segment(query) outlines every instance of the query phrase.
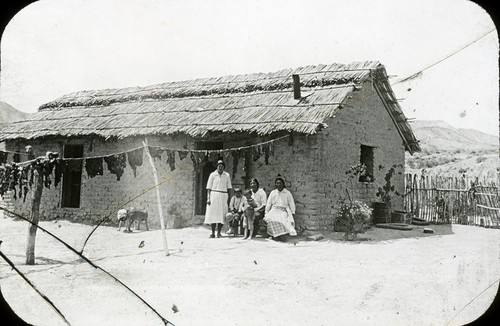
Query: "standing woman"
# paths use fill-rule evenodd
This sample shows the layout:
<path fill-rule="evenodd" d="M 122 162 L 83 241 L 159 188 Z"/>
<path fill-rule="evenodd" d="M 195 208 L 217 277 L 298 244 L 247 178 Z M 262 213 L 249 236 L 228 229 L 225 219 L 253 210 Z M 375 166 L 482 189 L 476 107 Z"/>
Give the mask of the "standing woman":
<path fill-rule="evenodd" d="M 215 238 L 215 228 L 217 224 L 217 236 L 218 238 L 222 237 L 221 232 L 225 217 L 228 212 L 228 200 L 229 196 L 228 192 L 232 187 L 230 175 L 224 171 L 225 165 L 223 160 L 218 160 L 216 171 L 212 172 L 209 177 L 206 188 L 207 188 L 207 206 L 204 224 L 211 224 L 211 232 L 210 238 Z"/>
<path fill-rule="evenodd" d="M 279 175 L 275 180 L 275 189 L 271 192 L 267 201 L 264 220 L 267 222 L 267 233 L 274 239 L 286 234 L 293 236 L 297 235 L 294 225 L 295 204 L 292 195 L 285 187 L 285 179 Z"/>

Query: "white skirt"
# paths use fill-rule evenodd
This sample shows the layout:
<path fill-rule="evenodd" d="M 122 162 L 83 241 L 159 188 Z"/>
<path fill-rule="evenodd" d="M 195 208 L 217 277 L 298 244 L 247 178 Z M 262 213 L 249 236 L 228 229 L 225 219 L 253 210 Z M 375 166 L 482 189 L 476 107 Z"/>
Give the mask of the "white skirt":
<path fill-rule="evenodd" d="M 228 198 L 228 194 L 219 192 L 211 191 L 210 197 L 211 199 L 211 203 L 209 206 L 207 203 L 205 218 L 204 224 L 208 224 L 219 223 L 223 224 L 225 217 L 228 212 L 228 204 L 227 202 Z"/>

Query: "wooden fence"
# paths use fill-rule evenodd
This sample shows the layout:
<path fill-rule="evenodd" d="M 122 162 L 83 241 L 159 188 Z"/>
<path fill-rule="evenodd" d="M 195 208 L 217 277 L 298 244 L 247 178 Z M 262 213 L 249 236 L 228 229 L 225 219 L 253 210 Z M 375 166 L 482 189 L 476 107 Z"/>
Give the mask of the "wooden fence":
<path fill-rule="evenodd" d="M 476 178 L 457 177 L 430 176 L 411 174 L 405 175 L 405 182 L 404 205 L 405 209 L 411 216 L 416 217 L 437 223 L 453 223 L 479 225 L 489 227 L 499 227 L 500 207 L 500 194 L 497 185 L 493 182 Z"/>

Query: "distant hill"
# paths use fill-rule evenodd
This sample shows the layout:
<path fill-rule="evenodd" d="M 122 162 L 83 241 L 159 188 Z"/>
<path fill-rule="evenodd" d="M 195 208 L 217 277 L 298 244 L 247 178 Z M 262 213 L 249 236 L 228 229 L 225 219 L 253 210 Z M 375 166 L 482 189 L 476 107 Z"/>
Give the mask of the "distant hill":
<path fill-rule="evenodd" d="M 22 112 L 16 109 L 12 106 L 7 103 L 0 101 L 0 129 L 5 125 L 10 123 L 24 119 L 29 113 Z"/>
<path fill-rule="evenodd" d="M 498 137 L 472 129 L 467 129 L 455 128 L 443 121 L 437 120 L 420 120 L 409 123 L 411 126 L 423 150 L 431 152 L 440 151 L 452 151 L 460 149 L 466 151 L 489 150 L 498 150 L 499 146 L 499 141 Z"/>
<path fill-rule="evenodd" d="M 500 170 L 499 147 L 499 138 L 495 136 L 477 130 L 456 128 L 443 121 L 425 120 L 411 122 L 411 126 L 415 134 L 421 145 L 422 151 L 412 155 L 406 154 L 405 172 L 410 173 L 421 173 L 424 169 L 428 175 L 437 175 L 456 176 L 465 174 L 469 176 L 476 177 L 498 183 Z"/>

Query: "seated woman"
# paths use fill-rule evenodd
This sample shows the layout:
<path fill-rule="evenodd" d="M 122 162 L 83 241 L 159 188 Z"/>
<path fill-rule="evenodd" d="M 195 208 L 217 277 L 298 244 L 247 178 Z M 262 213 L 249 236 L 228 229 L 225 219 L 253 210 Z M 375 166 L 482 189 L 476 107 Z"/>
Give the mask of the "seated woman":
<path fill-rule="evenodd" d="M 275 181 L 275 189 L 271 192 L 267 201 L 264 220 L 267 222 L 267 233 L 276 240 L 281 239 L 281 236 L 288 234 L 292 236 L 297 235 L 294 225 L 295 204 L 292 195 L 285 187 L 285 180 L 279 174 Z"/>
<path fill-rule="evenodd" d="M 252 197 L 255 201 L 257 205 L 255 209 L 255 218 L 253 232 L 253 238 L 258 234 L 260 223 L 264 216 L 267 200 L 267 196 L 264 190 L 260 186 L 259 181 L 255 178 L 250 179 L 250 188 L 252 192 Z"/>

